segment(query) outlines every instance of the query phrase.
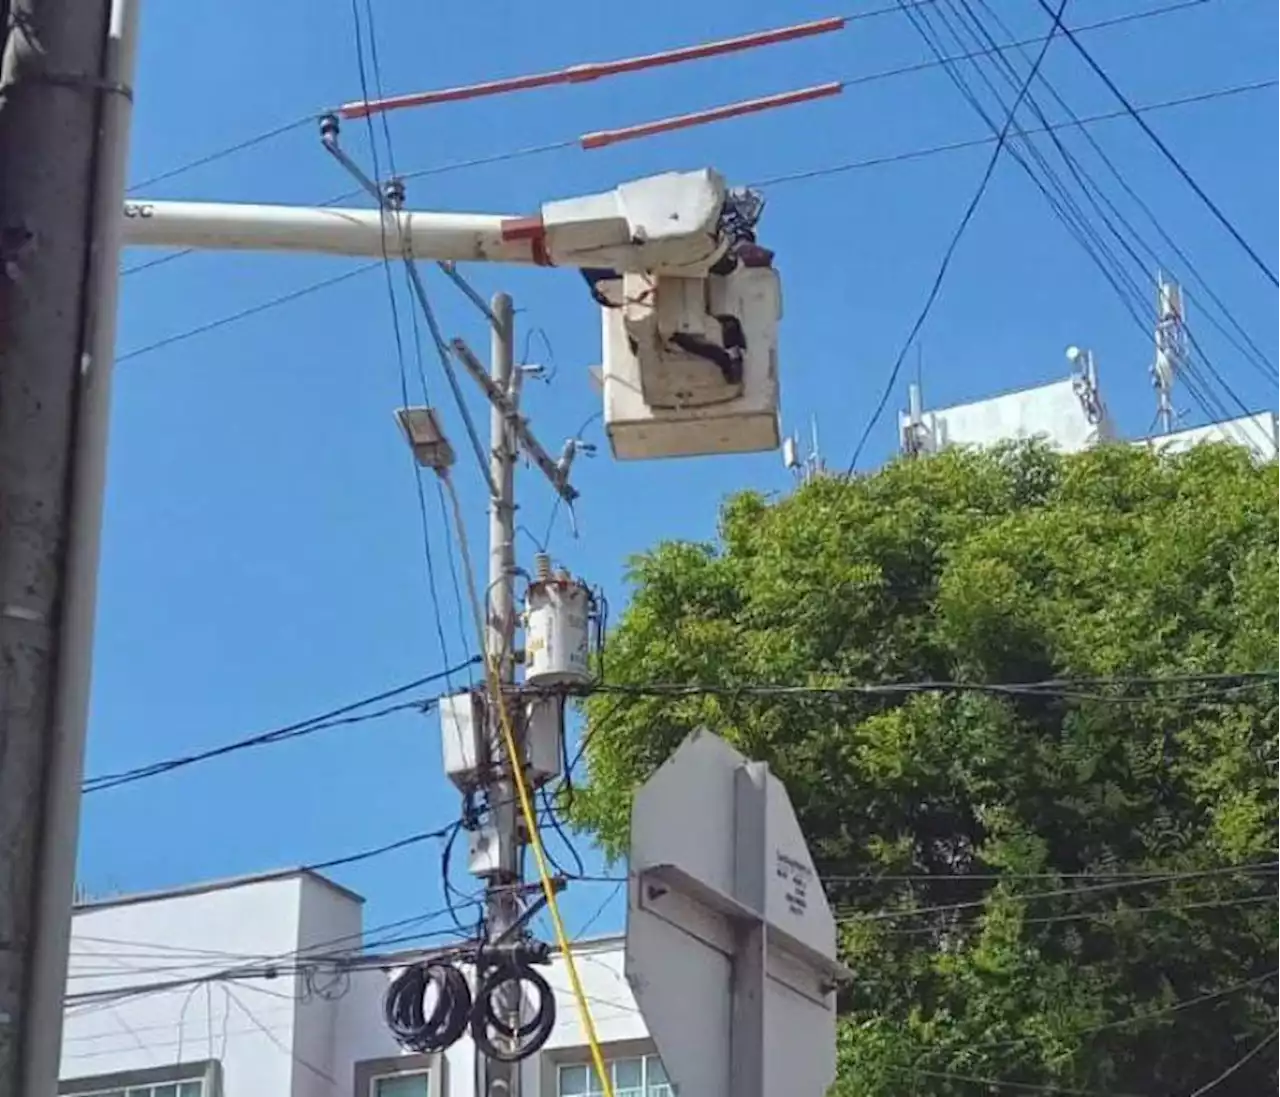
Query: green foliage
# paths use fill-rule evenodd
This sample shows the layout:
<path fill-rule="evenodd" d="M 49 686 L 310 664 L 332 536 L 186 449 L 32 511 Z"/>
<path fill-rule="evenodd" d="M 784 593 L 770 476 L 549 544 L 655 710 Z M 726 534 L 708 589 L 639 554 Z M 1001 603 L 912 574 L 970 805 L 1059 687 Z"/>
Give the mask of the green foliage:
<path fill-rule="evenodd" d="M 1189 696 L 1192 686 L 1100 687 L 1062 698 L 919 692 L 890 698 L 594 696 L 588 703 L 590 780 L 575 799 L 574 814 L 616 858 L 625 855 L 631 794 L 692 729 L 705 725 L 772 766 L 788 787 L 841 921 L 843 955 L 858 977 L 842 998 L 839 1097 L 994 1093 L 976 1078 L 1115 1093 L 1182 1094 L 1213 1078 L 1275 1026 L 1276 900 L 1274 872 L 1189 875 L 1276 859 L 1276 690 L 1264 686 Z M 1023 682 L 1066 677 L 1147 677 L 1276 669 L 1277 661 L 1277 470 L 1225 445 L 1169 458 L 1118 445 L 1067 458 L 1026 446 L 898 462 L 863 480 L 820 479 L 777 502 L 746 493 L 724 505 L 718 545 L 662 544 L 632 562 L 633 599 L 608 643 L 609 680 L 618 684 L 813 685 L 934 681 Z M 1223 1097 L 1275 1090 L 1275 1050 L 1269 1050 L 1214 1091 Z M 1116 873 L 1182 875 L 1140 884 Z"/>

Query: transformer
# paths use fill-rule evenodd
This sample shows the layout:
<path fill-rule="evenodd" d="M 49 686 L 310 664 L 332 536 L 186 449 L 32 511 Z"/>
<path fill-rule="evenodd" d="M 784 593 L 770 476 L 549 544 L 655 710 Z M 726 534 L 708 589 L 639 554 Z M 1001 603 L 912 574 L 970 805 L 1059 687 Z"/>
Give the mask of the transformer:
<path fill-rule="evenodd" d="M 581 685 L 590 682 L 590 631 L 592 596 L 587 586 L 564 571 L 552 574 L 546 557 L 540 555 L 536 578 L 529 584 L 526 596 L 525 639 L 525 684 L 534 687 Z"/>

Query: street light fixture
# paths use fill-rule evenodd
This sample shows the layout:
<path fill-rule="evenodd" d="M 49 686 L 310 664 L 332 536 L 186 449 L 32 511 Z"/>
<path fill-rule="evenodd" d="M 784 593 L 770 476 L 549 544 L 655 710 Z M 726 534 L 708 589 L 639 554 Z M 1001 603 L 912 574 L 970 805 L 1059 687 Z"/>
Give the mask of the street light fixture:
<path fill-rule="evenodd" d="M 455 461 L 455 453 L 440 426 L 435 410 L 429 407 L 397 408 L 396 417 L 418 464 L 439 474 L 444 475 Z"/>

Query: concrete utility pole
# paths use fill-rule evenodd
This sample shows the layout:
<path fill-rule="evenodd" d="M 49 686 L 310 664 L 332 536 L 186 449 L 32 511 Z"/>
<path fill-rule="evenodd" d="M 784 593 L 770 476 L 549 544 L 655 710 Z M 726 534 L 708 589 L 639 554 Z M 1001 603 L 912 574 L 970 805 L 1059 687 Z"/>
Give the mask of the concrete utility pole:
<path fill-rule="evenodd" d="M 0 65 L 0 1094 L 45 1097 L 56 1092 L 73 890 L 96 587 L 123 200 L 137 11 L 136 0 L 8 0 Z"/>
<path fill-rule="evenodd" d="M 495 663 L 496 675 L 504 692 L 515 683 L 515 501 L 516 437 L 509 416 L 496 404 L 491 407 L 490 425 L 491 439 L 490 474 L 497 493 L 490 499 L 486 656 Z M 496 943 L 517 921 L 522 910 L 515 889 L 522 879 L 524 847 L 516 789 L 509 771 L 523 760 L 507 758 L 499 712 L 490 708 L 488 725 L 489 757 L 494 760 L 495 781 L 489 790 L 493 824 L 497 831 L 501 872 L 489 878 L 486 892 L 487 936 L 490 943 Z M 499 292 L 491 300 L 492 323 L 490 377 L 497 389 L 507 395 L 511 409 L 517 409 L 521 376 L 514 366 L 514 315 L 511 297 Z M 487 1097 L 519 1097 L 519 1064 L 482 1059 L 482 1080 L 479 1092 Z M 503 1002 L 508 1017 L 519 1017 L 519 985 L 508 984 L 509 1000 Z"/>

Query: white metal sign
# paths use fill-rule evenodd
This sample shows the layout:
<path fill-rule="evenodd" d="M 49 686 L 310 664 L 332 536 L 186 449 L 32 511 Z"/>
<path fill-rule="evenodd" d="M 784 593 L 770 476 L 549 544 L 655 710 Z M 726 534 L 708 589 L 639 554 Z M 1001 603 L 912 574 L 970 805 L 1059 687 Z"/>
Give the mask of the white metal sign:
<path fill-rule="evenodd" d="M 763 763 L 750 762 L 718 736 L 695 731 L 637 793 L 632 813 L 626 975 L 676 1092 L 684 1097 L 822 1097 L 835 1077 L 835 987 L 849 972 L 835 960 L 835 924 L 785 788 Z"/>

